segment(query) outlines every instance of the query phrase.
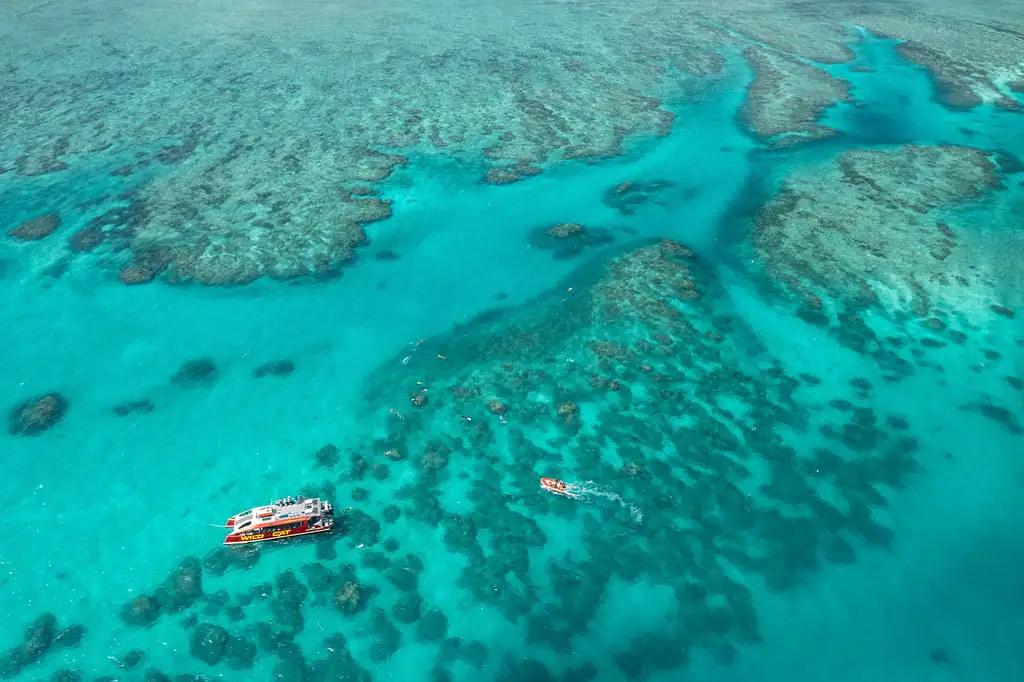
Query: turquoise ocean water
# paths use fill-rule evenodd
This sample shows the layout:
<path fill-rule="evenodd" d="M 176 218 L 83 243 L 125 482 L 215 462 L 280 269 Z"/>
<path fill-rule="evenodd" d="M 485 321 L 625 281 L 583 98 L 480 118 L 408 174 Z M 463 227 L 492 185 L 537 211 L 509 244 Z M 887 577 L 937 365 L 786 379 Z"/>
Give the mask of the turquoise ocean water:
<path fill-rule="evenodd" d="M 409 164 L 378 185 L 395 215 L 367 227 L 369 243 L 338 279 L 298 284 L 263 280 L 243 287 L 125 286 L 86 257 L 62 263 L 57 237 L 0 246 L 0 322 L 4 347 L 0 406 L 57 390 L 69 400 L 66 418 L 38 437 L 0 435 L 6 532 L 0 545 L 0 651 L 21 646 L 24 627 L 47 612 L 63 627 L 85 625 L 80 643 L 55 644 L 14 678 L 40 681 L 73 669 L 85 679 L 154 680 L 186 674 L 228 680 L 620 680 L 1009 680 L 1021 669 L 1024 590 L 1019 580 L 1024 438 L 1007 426 L 961 406 L 988 398 L 1020 416 L 1022 393 L 1004 378 L 1024 375 L 1019 318 L 978 317 L 965 305 L 966 344 L 937 349 L 911 378 L 889 383 L 873 358 L 848 349 L 768 294 L 745 240 L 751 219 L 788 174 L 851 149 L 890 149 L 902 144 L 963 145 L 1024 155 L 1024 116 L 988 107 L 952 113 L 935 102 L 927 73 L 897 58 L 891 43 L 869 37 L 855 47 L 865 72 L 828 67 L 851 82 L 857 103 L 832 107 L 822 121 L 843 134 L 817 144 L 769 152 L 737 119 L 751 75 L 739 58 L 728 62 L 727 75 L 700 91 L 682 90 L 663 105 L 677 115 L 667 137 L 630 139 L 623 155 L 597 163 L 567 162 L 511 186 L 484 185 L 478 163 L 411 154 Z M 43 211 L 61 211 L 63 236 L 153 177 L 109 175 L 118 159 L 97 158 L 38 178 L 0 174 L 0 218 L 12 225 Z M 348 512 L 330 541 L 265 547 L 241 557 L 218 554 L 223 519 L 256 503 L 296 492 L 326 494 Z M 662 239 L 681 241 L 697 254 L 689 266 L 703 297 L 683 307 L 699 332 L 725 336 L 716 348 L 678 340 L 666 355 L 630 291 L 667 277 L 628 260 Z M 575 258 L 557 258 L 533 238 L 538 230 L 567 221 L 610 235 Z M 732 450 L 745 475 L 713 459 L 729 438 L 693 416 L 719 397 L 718 408 L 756 425 Z M 1024 186 L 1011 178 L 990 208 L 977 208 L 978 231 L 1019 228 Z M 836 400 L 851 403 L 879 444 L 845 451 L 817 427 L 844 418 Z M 170 580 L 179 600 L 147 628 L 124 622 L 123 607 Z M 552 499 L 535 486 L 541 474 L 592 484 L 584 500 Z M 627 181 L 661 187 L 627 212 L 608 201 L 609 190 Z M 214 380 L 179 386 L 169 379 L 184 362 L 203 357 L 217 365 Z M 226 632 L 232 638 L 213 664 L 196 657 L 198 633 Z M 604 330 L 591 309 L 621 298 L 636 310 Z M 596 354 L 589 342 L 609 339 L 641 350 L 629 361 Z M 359 584 L 363 602 L 354 614 L 336 607 L 336 593 L 349 581 Z M 582 390 L 593 373 L 617 377 L 629 391 Z M 255 367 L 284 359 L 295 364 L 291 375 L 254 377 Z M 831 447 L 848 463 L 827 479 L 818 449 Z M 191 557 L 201 565 L 201 592 L 174 571 Z M 142 399 L 155 409 L 115 417 L 112 406 Z M 338 461 L 318 464 L 317 452 L 328 443 L 339 447 Z M 492 397 L 508 405 L 504 420 L 485 408 Z M 408 399 L 424 387 L 429 403 L 419 410 Z M 563 419 L 554 407 L 568 400 L 576 411 Z M 850 518 L 829 516 L 847 499 Z"/>

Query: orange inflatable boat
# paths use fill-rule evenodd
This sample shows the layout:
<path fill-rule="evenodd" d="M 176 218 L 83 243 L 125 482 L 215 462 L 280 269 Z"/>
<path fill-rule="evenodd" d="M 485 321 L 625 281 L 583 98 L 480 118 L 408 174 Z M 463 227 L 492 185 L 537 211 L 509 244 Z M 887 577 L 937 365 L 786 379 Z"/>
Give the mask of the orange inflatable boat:
<path fill-rule="evenodd" d="M 568 486 L 565 482 L 552 478 L 542 477 L 540 480 L 541 487 L 549 491 L 557 494 L 568 495 Z"/>

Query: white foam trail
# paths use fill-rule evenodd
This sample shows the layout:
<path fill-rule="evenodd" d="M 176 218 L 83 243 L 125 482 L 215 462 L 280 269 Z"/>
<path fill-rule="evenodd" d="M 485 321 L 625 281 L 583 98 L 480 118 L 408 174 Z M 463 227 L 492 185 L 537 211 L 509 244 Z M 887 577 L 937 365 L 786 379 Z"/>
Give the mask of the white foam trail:
<path fill-rule="evenodd" d="M 617 504 L 621 507 L 628 510 L 635 523 L 643 523 L 643 511 L 637 506 L 627 501 L 604 485 L 598 484 L 592 481 L 584 482 L 568 483 L 565 491 L 571 498 L 587 501 L 594 501 L 598 499 L 603 499 Z"/>

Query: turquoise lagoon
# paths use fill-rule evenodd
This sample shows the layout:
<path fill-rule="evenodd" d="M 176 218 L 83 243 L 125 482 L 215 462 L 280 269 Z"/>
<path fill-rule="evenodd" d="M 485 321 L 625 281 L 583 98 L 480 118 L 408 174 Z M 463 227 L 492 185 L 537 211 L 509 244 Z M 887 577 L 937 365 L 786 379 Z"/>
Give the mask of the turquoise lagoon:
<path fill-rule="evenodd" d="M 897 58 L 889 42 L 869 38 L 856 49 L 872 74 L 828 67 L 852 83 L 858 104 L 836 106 L 823 119 L 844 135 L 806 147 L 771 152 L 742 130 L 737 115 L 750 75 L 741 61 L 730 62 L 729 75 L 699 92 L 679 90 L 673 128 L 665 138 L 631 139 L 623 155 L 596 163 L 568 162 L 510 186 L 487 186 L 473 163 L 415 154 L 381 186 L 395 216 L 367 227 L 370 242 L 338 279 L 298 285 L 264 280 L 239 288 L 153 285 L 127 288 L 87 258 L 74 259 L 57 274 L 51 241 L 2 245 L 0 292 L 4 355 L 0 405 L 57 389 L 71 407 L 59 425 L 35 438 L 2 437 L 5 532 L 0 547 L 0 609 L 6 616 L 0 649 L 19 646 L 23 626 L 45 612 L 88 629 L 78 648 L 53 649 L 16 678 L 39 681 L 71 668 L 87 679 L 143 680 L 157 671 L 229 680 L 303 679 L 281 654 L 259 646 L 251 668 L 207 665 L 190 654 L 191 615 L 255 642 L 250 626 L 281 620 L 270 601 L 245 597 L 288 570 L 312 586 L 309 564 L 319 562 L 338 576 L 344 564 L 356 565 L 360 584 L 380 589 L 356 615 L 339 612 L 328 591 L 309 591 L 298 606 L 305 622 L 293 642 L 308 664 L 332 656 L 330 635 L 342 634 L 353 659 L 376 679 L 617 680 L 638 669 L 620 655 L 639 636 L 643 674 L 650 680 L 1006 680 L 1019 668 L 1024 596 L 1018 569 L 1024 559 L 1021 435 L 960 406 L 987 394 L 1020 412 L 1021 398 L 1001 377 L 1024 372 L 1019 327 L 997 319 L 963 346 L 937 351 L 943 372 L 923 370 L 903 382 L 887 383 L 877 365 L 800 320 L 763 290 L 744 244 L 748 221 L 789 171 L 853 148 L 886 148 L 900 144 L 961 144 L 1024 154 L 1024 118 L 988 107 L 956 114 L 934 103 L 927 74 Z M 738 345 L 777 361 L 787 375 L 819 378 L 796 395 L 807 406 L 855 397 L 849 380 L 864 377 L 874 388 L 862 402 L 880 415 L 900 415 L 910 426 L 918 468 L 872 512 L 892 538 L 883 548 L 852 540 L 855 562 L 821 562 L 788 589 L 771 589 L 757 573 L 728 569 L 729 578 L 748 590 L 760 639 L 681 650 L 679 608 L 669 583 L 642 575 L 662 559 L 646 551 L 650 529 L 685 522 L 685 512 L 617 479 L 596 481 L 643 514 L 641 523 L 618 502 L 596 497 L 574 508 L 521 487 L 520 468 L 582 481 L 596 477 L 587 460 L 568 454 L 555 471 L 532 465 L 512 430 L 551 450 L 566 444 L 555 423 L 519 423 L 514 403 L 504 425 L 493 419 L 489 464 L 453 453 L 435 493 L 443 513 L 464 514 L 475 508 L 474 481 L 493 481 L 508 508 L 535 523 L 544 540 L 528 547 L 529 570 L 504 584 L 528 601 L 520 618 L 510 618 L 459 583 L 468 558 L 445 547 L 444 527 L 410 516 L 403 487 L 423 485 L 413 457 L 389 464 L 387 479 L 353 477 L 346 464 L 351 451 L 384 462 L 375 442 L 397 426 L 390 408 L 410 417 L 423 441 L 461 433 L 459 415 L 416 420 L 400 382 L 442 382 L 444 361 L 471 373 L 475 337 L 543 310 L 571 309 L 608 260 L 664 237 L 692 247 L 714 283 L 714 315 L 732 318 Z M 332 555 L 313 544 L 264 547 L 255 566 L 202 577 L 203 598 L 143 629 L 121 620 L 122 606 L 159 586 L 186 556 L 202 559 L 222 542 L 222 520 L 250 504 L 330 483 L 338 507 L 353 505 L 380 523 L 379 537 L 341 525 Z M 12 224 L 45 207 L 60 206 L 66 234 L 93 216 L 94 205 L 153 178 L 108 176 L 119 160 L 106 158 L 37 178 L 0 175 L 1 215 Z M 445 613 L 448 639 L 430 640 L 392 614 L 403 593 L 365 558 L 369 551 L 389 557 L 393 566 L 409 553 L 422 562 L 417 589 L 424 607 Z M 614 239 L 564 260 L 530 242 L 534 231 L 564 221 L 606 230 Z M 587 539 L 599 531 L 640 558 L 632 581 L 594 564 Z M 625 182 L 671 182 L 628 215 L 603 201 L 609 189 Z M 208 386 L 177 386 L 168 380 L 183 362 L 208 357 L 219 371 Z M 567 646 L 552 645 L 564 616 L 567 584 L 573 608 L 591 615 Z M 992 210 L 1005 217 L 1024 202 L 1020 183 L 1009 182 Z M 296 364 L 291 376 L 254 378 L 254 367 L 285 358 Z M 112 405 L 145 398 L 156 406 L 151 414 L 111 415 Z M 401 646 L 381 657 L 380 612 L 390 620 Z M 822 445 L 820 434 L 791 431 L 790 444 L 801 453 Z M 340 464 L 318 468 L 314 453 L 329 442 L 341 447 Z M 1002 351 L 1002 372 L 979 373 L 983 347 Z M 585 434 L 599 428 L 597 405 L 580 404 Z M 465 653 L 474 640 L 489 652 L 481 667 Z M 577 571 L 573 579 L 554 580 L 548 562 Z M 479 545 L 501 553 L 501 539 L 480 531 Z M 309 672 L 306 679 L 350 679 L 337 670 Z M 145 663 L 125 668 L 124 657 L 131 650 L 145 651 Z M 398 520 L 384 520 L 392 503 L 405 511 Z M 384 249 L 399 259 L 375 259 Z"/>

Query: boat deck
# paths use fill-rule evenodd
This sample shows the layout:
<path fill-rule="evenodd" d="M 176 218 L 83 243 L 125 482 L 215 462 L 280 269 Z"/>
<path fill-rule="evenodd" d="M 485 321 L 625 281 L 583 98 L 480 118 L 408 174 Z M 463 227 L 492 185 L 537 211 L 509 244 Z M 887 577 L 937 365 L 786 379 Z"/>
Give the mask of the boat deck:
<path fill-rule="evenodd" d="M 250 509 L 234 517 L 234 526 L 231 534 L 251 532 L 268 524 L 290 519 L 302 519 L 314 516 L 321 516 L 325 514 L 325 506 L 319 498 L 308 499 L 298 498 L 285 498 L 272 504 Z"/>

